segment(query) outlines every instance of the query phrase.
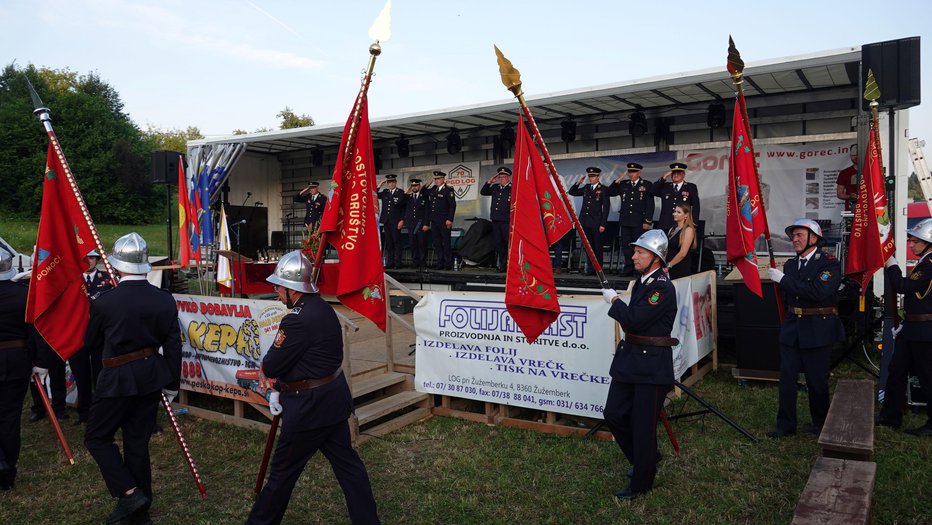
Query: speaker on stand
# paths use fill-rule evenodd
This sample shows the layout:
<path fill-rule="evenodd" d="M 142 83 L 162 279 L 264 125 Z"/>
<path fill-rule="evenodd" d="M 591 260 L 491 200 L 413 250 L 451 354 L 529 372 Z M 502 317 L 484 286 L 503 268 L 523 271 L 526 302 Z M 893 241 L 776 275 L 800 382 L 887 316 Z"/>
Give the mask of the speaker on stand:
<path fill-rule="evenodd" d="M 157 150 L 151 153 L 152 175 L 152 184 L 165 184 L 166 195 L 167 239 L 167 249 L 169 261 L 173 261 L 173 245 L 171 211 L 172 197 L 171 184 L 177 183 L 178 179 L 179 161 L 184 163 L 184 155 L 175 151 Z"/>

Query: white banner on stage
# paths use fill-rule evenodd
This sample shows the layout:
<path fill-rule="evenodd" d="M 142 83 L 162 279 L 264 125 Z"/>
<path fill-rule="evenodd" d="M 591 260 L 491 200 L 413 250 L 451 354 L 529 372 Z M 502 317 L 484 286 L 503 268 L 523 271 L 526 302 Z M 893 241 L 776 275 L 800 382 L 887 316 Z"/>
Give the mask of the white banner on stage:
<path fill-rule="evenodd" d="M 589 417 L 601 418 L 610 380 L 608 373 L 615 347 L 615 321 L 608 316 L 608 306 L 599 296 L 561 297 L 561 316 L 532 344 L 528 344 L 506 309 L 503 294 L 470 292 L 433 292 L 425 295 L 414 309 L 417 354 L 415 383 L 418 391 Z M 680 309 L 673 335 L 683 341 L 674 351 L 676 377 L 713 350 L 714 273 L 707 272 L 675 281 Z M 627 301 L 630 294 L 622 291 L 621 298 Z"/>

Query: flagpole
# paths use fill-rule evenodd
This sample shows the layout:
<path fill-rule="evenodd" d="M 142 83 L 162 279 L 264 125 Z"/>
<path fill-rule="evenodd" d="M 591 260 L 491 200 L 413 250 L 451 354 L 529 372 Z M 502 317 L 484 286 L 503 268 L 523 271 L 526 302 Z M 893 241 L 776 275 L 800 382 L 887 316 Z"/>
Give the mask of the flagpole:
<path fill-rule="evenodd" d="M 44 106 L 42 102 L 27 76 L 26 81 L 35 108 L 34 113 L 39 119 L 47 133 L 50 141 L 65 173 L 66 179 L 74 197 L 80 207 L 83 217 L 108 272 L 112 284 L 116 287 L 117 283 L 114 271 L 108 259 L 99 235 L 88 210 L 85 202 L 65 157 L 51 123 L 50 110 Z M 194 475 L 197 484 L 203 495 L 202 486 L 194 461 L 188 452 L 187 444 L 179 428 L 176 423 L 169 403 L 165 395 L 161 394 L 163 403 L 167 410 L 169 418 L 173 421 L 173 428 L 177 438 L 183 449 L 189 467 Z"/>
<path fill-rule="evenodd" d="M 57 437 L 62 447 L 64 453 L 71 465 L 75 464 L 72 452 L 68 443 L 61 429 L 60 424 L 51 404 L 47 394 L 46 389 L 39 377 L 35 372 L 32 377 L 40 398 L 45 408 Z"/>
<path fill-rule="evenodd" d="M 749 135 L 751 128 L 747 112 L 746 103 L 743 87 L 743 71 L 745 65 L 730 35 L 727 62 L 727 68 L 732 78 L 741 110 L 741 115 Z M 769 223 L 766 216 L 766 207 L 762 198 L 760 208 L 764 223 L 764 232 L 765 242 L 768 253 L 770 268 L 776 268 L 774 252 L 772 245 Z M 780 322 L 784 320 L 784 308 L 779 283 L 773 282 L 774 290 Z M 755 159 L 754 164 L 754 172 L 759 188 L 761 188 L 761 180 Z"/>
<path fill-rule="evenodd" d="M 497 46 L 494 46 L 498 61 L 502 81 L 506 88 L 513 93 L 518 100 L 525 116 L 528 120 L 534 135 L 541 148 L 545 162 L 556 184 L 565 207 L 573 222 L 575 229 L 579 232 L 583 246 L 596 273 L 602 288 L 609 288 L 610 284 L 604 274 L 601 265 L 595 256 L 594 251 L 583 229 L 578 217 L 554 165 L 542 136 L 526 102 L 521 86 L 520 73 L 502 53 Z"/>

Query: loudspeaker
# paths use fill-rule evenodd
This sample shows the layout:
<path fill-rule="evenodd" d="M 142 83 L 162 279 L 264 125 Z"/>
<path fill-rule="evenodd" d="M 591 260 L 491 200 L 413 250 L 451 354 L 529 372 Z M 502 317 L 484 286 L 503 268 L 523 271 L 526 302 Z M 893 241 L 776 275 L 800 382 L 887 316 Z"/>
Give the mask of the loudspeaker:
<path fill-rule="evenodd" d="M 747 289 L 743 283 L 734 283 L 733 288 L 735 312 L 735 338 L 737 367 L 741 369 L 772 371 L 779 371 L 780 359 L 779 337 L 780 323 L 773 286 L 768 283 L 762 285 L 763 299 Z"/>
<path fill-rule="evenodd" d="M 285 236 L 283 231 L 271 231 L 271 248 L 274 250 L 280 250 L 280 251 L 285 249 Z"/>
<path fill-rule="evenodd" d="M 872 71 L 881 93 L 878 103 L 881 109 L 906 109 L 920 104 L 920 36 L 862 45 L 862 88 L 866 84 L 868 71 Z M 863 108 L 869 111 L 869 101 L 864 100 Z"/>
<path fill-rule="evenodd" d="M 173 184 L 178 182 L 178 169 L 179 155 L 184 156 L 175 151 L 157 150 L 151 153 L 152 167 L 152 183 L 159 184 Z"/>

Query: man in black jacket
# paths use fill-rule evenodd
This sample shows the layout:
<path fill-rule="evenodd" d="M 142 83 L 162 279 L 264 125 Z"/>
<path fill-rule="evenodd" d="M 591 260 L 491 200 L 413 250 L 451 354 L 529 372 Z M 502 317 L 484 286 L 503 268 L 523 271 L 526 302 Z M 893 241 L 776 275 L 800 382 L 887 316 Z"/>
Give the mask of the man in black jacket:
<path fill-rule="evenodd" d="M 379 222 L 383 229 L 382 250 L 385 257 L 385 269 L 391 269 L 401 265 L 402 259 L 401 229 L 403 226 L 404 210 L 406 202 L 404 191 L 397 187 L 397 174 L 388 174 L 385 180 L 387 187 L 378 193 L 378 198 L 380 202 L 380 211 Z"/>
<path fill-rule="evenodd" d="M 75 421 L 76 425 L 86 422 L 92 401 L 93 385 L 100 372 L 101 366 L 101 357 L 99 353 L 92 355 L 86 347 L 82 347 L 69 360 L 78 396 L 77 403 L 78 416 Z M 84 273 L 85 289 L 89 299 L 93 301 L 102 293 L 113 287 L 109 274 L 96 268 L 101 255 L 95 250 L 91 250 L 86 256 L 88 266 Z"/>
<path fill-rule="evenodd" d="M 341 368 L 343 357 L 342 333 L 340 323 L 332 307 L 319 296 L 317 286 L 310 281 L 313 265 L 299 250 L 283 256 L 272 275 L 268 277 L 280 301 L 291 310 L 280 322 L 277 336 L 261 362 L 264 375 L 277 381 L 283 423 L 278 443 L 271 462 L 269 479 L 252 508 L 246 525 L 281 523 L 295 484 L 310 459 L 319 449 L 328 460 L 343 491 L 352 524 L 379 524 L 375 502 L 365 466 L 352 446 L 348 419 L 353 411 L 353 401 L 346 378 Z"/>
<path fill-rule="evenodd" d="M 110 259 L 111 265 L 120 275 L 119 285 L 92 302 L 85 343 L 90 350 L 101 349 L 102 365 L 86 428 L 85 445 L 97 463 L 109 491 L 119 501 L 105 522 L 115 523 L 128 519 L 138 522 L 148 522 L 148 510 L 152 500 L 151 473 L 149 442 L 159 404 L 163 393 L 171 400 L 178 394 L 181 364 L 181 340 L 176 305 L 172 295 L 149 284 L 145 275 L 151 270 L 146 243 L 137 233 L 131 233 L 117 239 Z M 123 456 L 113 439 L 117 429 L 123 430 Z"/>
<path fill-rule="evenodd" d="M 402 226 L 407 227 L 411 247 L 412 261 L 412 268 L 424 269 L 426 266 L 428 228 L 425 221 L 427 207 L 426 206 L 428 197 L 425 192 L 421 190 L 421 180 L 413 177 L 409 182 L 409 188 L 406 193 L 405 212 Z"/>
<path fill-rule="evenodd" d="M 695 184 L 689 182 L 685 182 L 687 165 L 681 162 L 670 163 L 670 171 L 662 176 L 657 182 L 653 184 L 649 192 L 653 196 L 659 197 L 661 201 L 661 209 L 658 220 L 654 223 L 654 227 L 666 233 L 674 226 L 673 211 L 676 205 L 682 203 L 688 203 L 691 207 L 693 220 L 698 221 L 700 217 L 700 202 L 698 190 Z"/>
<path fill-rule="evenodd" d="M 583 196 L 583 203 L 579 213 L 579 220 L 596 258 L 601 268 L 603 260 L 603 244 L 602 235 L 606 228 L 610 209 L 609 188 L 600 183 L 601 169 L 597 167 L 587 167 L 585 176 L 581 177 L 567 192 L 572 196 Z M 595 273 L 594 265 L 591 261 L 586 274 L 591 275 Z M 587 176 L 589 182 L 581 189 L 580 185 Z"/>
<path fill-rule="evenodd" d="M 21 417 L 23 404 L 32 367 L 32 358 L 28 342 L 29 336 L 28 325 L 24 322 L 28 288 L 20 283 L 11 281 L 16 272 L 12 262 L 12 254 L 0 247 L 0 490 L 9 490 L 14 487 L 21 444 Z"/>
<path fill-rule="evenodd" d="M 292 198 L 294 203 L 306 203 L 306 212 L 304 220 L 305 227 L 312 232 L 317 230 L 324 211 L 326 207 L 327 197 L 319 192 L 319 182 L 314 181 L 309 183 L 309 185 Z"/>
<path fill-rule="evenodd" d="M 497 169 L 497 175 L 489 179 L 481 188 L 480 194 L 484 196 L 491 196 L 490 211 L 490 219 L 492 223 L 493 241 L 495 246 L 496 266 L 498 272 L 503 272 L 507 265 L 509 234 L 511 193 L 512 189 L 511 180 L 512 170 L 504 166 Z M 493 184 L 496 180 L 498 184 Z"/>
<path fill-rule="evenodd" d="M 433 248 L 436 260 L 435 268 L 441 270 L 448 270 L 453 269 L 453 260 L 451 239 L 453 223 L 457 204 L 453 188 L 445 184 L 446 173 L 439 171 L 433 171 L 433 177 L 434 185 L 429 191 L 430 198 L 429 203 L 428 220 L 433 242 Z"/>
<path fill-rule="evenodd" d="M 610 195 L 620 197 L 619 222 L 619 238 L 620 250 L 624 263 L 623 276 L 634 276 L 632 243 L 643 234 L 645 230 L 651 229 L 654 207 L 654 199 L 650 192 L 651 183 L 640 177 L 642 164 L 632 162 L 627 164 L 626 174 L 619 175 L 610 187 Z M 621 180 L 626 175 L 627 179 Z"/>

